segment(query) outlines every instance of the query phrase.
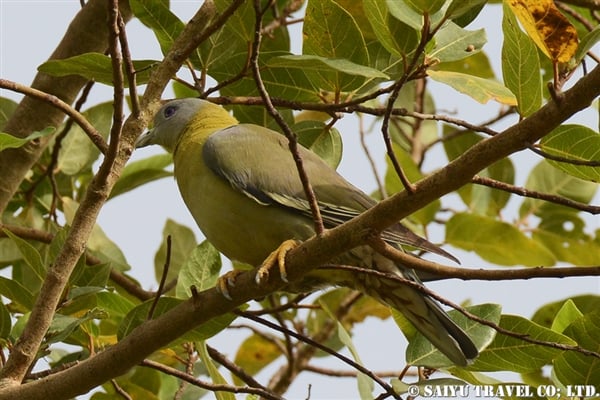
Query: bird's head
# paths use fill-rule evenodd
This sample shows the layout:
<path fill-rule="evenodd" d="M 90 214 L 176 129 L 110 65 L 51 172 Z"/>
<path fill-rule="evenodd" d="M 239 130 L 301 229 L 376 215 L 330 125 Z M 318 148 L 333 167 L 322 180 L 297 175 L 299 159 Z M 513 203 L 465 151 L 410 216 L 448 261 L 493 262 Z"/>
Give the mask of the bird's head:
<path fill-rule="evenodd" d="M 227 126 L 237 122 L 226 110 L 219 106 L 202 99 L 194 98 L 186 98 L 171 101 L 162 106 L 154 118 L 154 124 L 153 128 L 142 135 L 136 142 L 136 148 L 144 147 L 150 145 L 157 144 L 163 146 L 168 152 L 173 152 L 182 135 L 190 126 L 201 127 L 211 124 L 216 120 L 222 125 Z"/>

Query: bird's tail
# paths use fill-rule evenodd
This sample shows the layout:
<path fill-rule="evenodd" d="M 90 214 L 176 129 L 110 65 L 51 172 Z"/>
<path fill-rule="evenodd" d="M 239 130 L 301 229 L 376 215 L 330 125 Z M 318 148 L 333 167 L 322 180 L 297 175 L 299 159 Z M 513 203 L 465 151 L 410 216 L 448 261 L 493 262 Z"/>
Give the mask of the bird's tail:
<path fill-rule="evenodd" d="M 393 280 L 367 275 L 363 283 L 363 291 L 401 312 L 414 326 L 420 332 L 437 348 L 455 364 L 461 366 L 466 366 L 478 356 L 478 349 L 470 338 L 448 315 L 435 300 L 429 297 L 412 287 Z M 397 271 L 402 278 L 417 281 L 417 278 L 410 277 L 412 271 Z"/>
<path fill-rule="evenodd" d="M 472 360 L 478 356 L 478 349 L 470 338 L 448 315 L 435 300 L 421 292 L 416 288 L 393 279 L 389 279 L 373 274 L 349 274 L 332 279 L 339 285 L 350 287 L 369 295 L 401 312 L 427 339 L 456 365 L 465 366 Z M 359 246 L 333 261 L 340 264 L 360 266 L 365 268 L 396 275 L 401 278 L 415 282 L 421 283 L 414 271 L 403 267 L 386 258 L 367 246 Z"/>

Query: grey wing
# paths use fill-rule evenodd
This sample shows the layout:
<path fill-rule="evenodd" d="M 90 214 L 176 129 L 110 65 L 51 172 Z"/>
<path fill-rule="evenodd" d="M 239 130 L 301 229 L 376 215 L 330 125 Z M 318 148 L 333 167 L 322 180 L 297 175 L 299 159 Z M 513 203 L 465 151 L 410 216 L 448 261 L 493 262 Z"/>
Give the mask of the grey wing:
<path fill-rule="evenodd" d="M 241 124 L 224 129 L 210 136 L 203 147 L 203 158 L 208 167 L 217 175 L 229 182 L 234 188 L 261 204 L 282 207 L 311 219 L 311 210 L 285 137 L 277 132 L 254 125 Z M 317 198 L 324 225 L 330 229 L 355 217 L 376 204 L 374 200 L 347 181 L 310 150 L 300 146 L 300 152 L 305 170 Z M 383 240 L 395 245 L 407 245 L 443 256 L 458 262 L 452 255 L 417 235 L 399 223 L 382 233 Z"/>
<path fill-rule="evenodd" d="M 276 205 L 291 209 L 310 217 L 310 208 L 293 159 L 284 136 L 274 131 L 254 125 L 241 124 L 224 129 L 210 136 L 203 148 L 203 158 L 208 167 L 216 174 L 227 181 L 237 190 L 261 204 Z M 304 147 L 300 147 L 300 156 L 323 213 L 324 222 L 331 227 L 344 222 L 374 205 L 375 201 L 348 182 L 316 155 Z"/>

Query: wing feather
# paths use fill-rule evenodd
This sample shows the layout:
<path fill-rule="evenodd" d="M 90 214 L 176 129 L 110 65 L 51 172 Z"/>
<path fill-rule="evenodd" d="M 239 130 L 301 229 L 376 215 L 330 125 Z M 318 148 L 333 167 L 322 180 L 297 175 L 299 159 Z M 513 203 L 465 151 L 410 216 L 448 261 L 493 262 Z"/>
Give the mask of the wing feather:
<path fill-rule="evenodd" d="M 282 207 L 307 218 L 312 218 L 312 214 L 285 137 L 271 130 L 253 125 L 240 124 L 217 132 L 208 138 L 203 148 L 203 158 L 208 167 L 217 175 L 229 182 L 232 187 L 260 204 Z M 376 204 L 373 199 L 348 182 L 316 155 L 301 145 L 299 149 L 305 169 L 317 198 L 324 224 L 328 229 L 337 226 L 355 217 Z M 450 254 L 417 235 L 399 223 L 383 232 L 382 237 L 393 245 L 407 245 L 443 256 L 458 261 Z"/>

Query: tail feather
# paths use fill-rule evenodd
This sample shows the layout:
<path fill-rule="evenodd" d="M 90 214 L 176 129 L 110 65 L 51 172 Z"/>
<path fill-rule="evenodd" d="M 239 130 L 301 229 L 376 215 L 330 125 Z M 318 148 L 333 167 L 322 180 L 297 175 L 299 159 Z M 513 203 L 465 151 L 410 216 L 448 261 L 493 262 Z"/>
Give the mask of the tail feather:
<path fill-rule="evenodd" d="M 364 288 L 367 293 L 401 312 L 414 326 L 420 332 L 438 349 L 454 363 L 460 366 L 467 366 L 478 354 L 478 349 L 470 338 L 448 315 L 435 301 L 412 288 L 405 285 L 400 285 L 395 282 L 391 286 L 392 281 L 384 283 L 380 281 L 378 290 L 371 290 L 372 284 Z M 388 289 L 382 291 L 382 288 Z"/>
<path fill-rule="evenodd" d="M 413 287 L 394 280 L 371 274 L 358 275 L 353 273 L 340 273 L 334 274 L 328 271 L 325 281 L 342 286 L 349 287 L 362 292 L 394 308 L 404 315 L 427 339 L 456 365 L 465 366 L 478 355 L 478 349 L 470 338 L 447 314 L 436 301 Z M 367 246 L 360 246 L 331 261 L 335 263 L 360 266 L 391 274 L 395 274 L 399 277 L 420 283 L 419 279 L 413 270 L 405 268 L 384 257 Z"/>

